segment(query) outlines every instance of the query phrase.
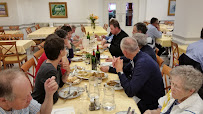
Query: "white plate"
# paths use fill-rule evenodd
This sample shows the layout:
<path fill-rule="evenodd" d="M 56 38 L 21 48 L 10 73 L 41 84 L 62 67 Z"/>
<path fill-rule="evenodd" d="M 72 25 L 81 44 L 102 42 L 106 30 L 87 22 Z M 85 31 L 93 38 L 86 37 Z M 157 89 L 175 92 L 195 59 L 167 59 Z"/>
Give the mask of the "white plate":
<path fill-rule="evenodd" d="M 101 78 L 104 79 L 108 77 L 108 74 L 105 73 L 101 71 L 89 70 L 80 70 L 80 71 L 78 70 L 78 72 L 77 72 L 76 73 L 75 76 L 82 79 L 88 80 L 90 78 L 88 77 L 84 77 L 80 75 L 78 75 L 78 73 L 79 72 L 81 71 L 91 72 L 91 73 L 96 72 L 100 73 L 104 73 L 104 77 Z"/>
<path fill-rule="evenodd" d="M 61 98 L 68 99 L 72 99 L 78 97 L 83 93 L 84 89 L 85 88 L 70 86 L 72 87 L 68 87 L 61 89 L 58 93 Z M 70 88 L 70 94 L 73 94 L 71 93 L 76 92 L 78 93 L 74 96 L 75 95 L 72 95 L 67 98 L 66 98 L 69 94 L 67 94 L 69 90 L 69 88 Z"/>
<path fill-rule="evenodd" d="M 79 62 L 85 60 L 81 57 L 75 57 L 70 60 L 74 62 Z"/>
<path fill-rule="evenodd" d="M 109 57 L 106 55 L 101 55 L 100 58 L 103 59 L 105 59 Z"/>
<path fill-rule="evenodd" d="M 77 78 L 75 81 L 71 82 L 66 82 L 66 84 L 70 84 L 75 85 L 81 83 L 82 79 L 81 78 Z M 77 81 L 78 80 L 80 81 Z"/>
<path fill-rule="evenodd" d="M 112 86 L 114 87 L 114 90 L 122 90 L 123 88 L 120 83 L 120 80 L 112 80 L 110 81 L 114 81 L 120 84 L 116 85 Z M 106 84 L 108 83 L 105 83 L 105 86 L 108 86 L 110 86 Z"/>
<path fill-rule="evenodd" d="M 112 66 L 112 62 L 103 62 L 99 65 L 102 66 Z"/>

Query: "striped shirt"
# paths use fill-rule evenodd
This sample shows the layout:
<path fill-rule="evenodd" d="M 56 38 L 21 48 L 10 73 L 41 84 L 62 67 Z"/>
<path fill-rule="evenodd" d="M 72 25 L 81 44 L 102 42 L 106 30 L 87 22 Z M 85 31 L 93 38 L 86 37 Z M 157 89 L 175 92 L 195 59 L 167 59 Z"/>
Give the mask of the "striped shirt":
<path fill-rule="evenodd" d="M 15 110 L 7 111 L 3 110 L 0 106 L 0 114 L 35 114 L 40 111 L 41 104 L 39 104 L 36 100 L 32 99 L 29 106 L 26 108 L 19 110 Z"/>

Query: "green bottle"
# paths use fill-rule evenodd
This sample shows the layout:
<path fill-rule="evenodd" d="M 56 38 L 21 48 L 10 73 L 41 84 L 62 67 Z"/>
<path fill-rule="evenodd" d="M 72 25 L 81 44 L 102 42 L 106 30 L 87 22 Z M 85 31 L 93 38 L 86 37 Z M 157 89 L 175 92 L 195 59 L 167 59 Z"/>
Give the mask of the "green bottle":
<path fill-rule="evenodd" d="M 90 40 L 90 36 L 88 31 L 87 38 L 88 39 Z"/>
<path fill-rule="evenodd" d="M 100 55 L 99 46 L 97 45 L 96 57 L 97 63 L 98 64 L 100 64 Z"/>
<path fill-rule="evenodd" d="M 93 49 L 93 54 L 91 58 L 92 68 L 92 70 L 97 70 L 97 64 L 95 55 L 95 51 Z"/>

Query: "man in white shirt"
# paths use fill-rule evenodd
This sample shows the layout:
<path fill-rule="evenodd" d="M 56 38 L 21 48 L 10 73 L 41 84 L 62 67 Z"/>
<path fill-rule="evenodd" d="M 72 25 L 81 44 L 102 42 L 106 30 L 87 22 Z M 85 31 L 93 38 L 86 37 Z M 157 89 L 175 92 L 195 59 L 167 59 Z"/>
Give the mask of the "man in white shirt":
<path fill-rule="evenodd" d="M 42 114 L 50 114 L 52 110 L 53 102 L 53 95 L 56 91 L 58 88 L 58 86 L 55 80 L 55 77 L 52 77 L 46 80 L 44 84 L 44 86 L 46 93 L 45 99 L 42 105 L 32 98 L 31 93 L 32 89 L 30 83 L 30 82 L 26 76 L 25 77 L 25 73 L 18 69 L 8 69 L 0 72 L 0 114 L 37 114 L 35 113 Z"/>

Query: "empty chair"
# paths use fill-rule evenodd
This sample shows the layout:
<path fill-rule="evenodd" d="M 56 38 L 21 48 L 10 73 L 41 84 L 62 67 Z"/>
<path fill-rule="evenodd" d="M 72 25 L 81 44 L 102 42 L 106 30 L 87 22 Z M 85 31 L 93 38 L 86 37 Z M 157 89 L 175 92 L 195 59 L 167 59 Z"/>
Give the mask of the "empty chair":
<path fill-rule="evenodd" d="M 30 27 L 27 27 L 26 30 L 27 34 L 28 34 L 32 33 L 32 31 Z"/>
<path fill-rule="evenodd" d="M 173 69 L 168 66 L 164 64 L 163 67 L 161 74 L 162 72 L 162 77 L 164 78 L 165 84 L 165 90 L 167 94 L 170 88 L 170 84 L 167 83 L 169 82 L 168 79 L 170 79 L 170 71 Z"/>
<path fill-rule="evenodd" d="M 23 71 L 24 73 L 25 71 L 25 74 L 28 78 L 32 86 L 32 90 L 33 90 L 35 81 L 35 74 L 36 68 L 36 64 L 33 57 L 32 59 L 31 57 L 31 59 L 24 63 L 21 67 L 21 68 Z M 32 84 L 29 77 L 30 75 L 33 79 Z M 32 70 L 29 69 L 32 68 Z"/>
<path fill-rule="evenodd" d="M 12 30 L 19 30 L 19 26 L 9 26 L 9 29 Z"/>
<path fill-rule="evenodd" d="M 18 54 L 16 43 L 15 41 L 10 41 L 6 42 L 0 42 L 0 48 L 1 54 L 3 59 L 4 69 L 6 69 L 6 65 L 9 64 L 17 63 L 19 64 L 19 68 L 20 67 L 23 60 L 25 60 L 26 63 L 27 59 L 27 55 L 25 54 L 21 54 L 23 55 Z M 13 51 L 10 49 L 14 48 L 14 51 Z"/>
<path fill-rule="evenodd" d="M 179 55 L 178 44 L 173 42 L 171 42 L 171 46 L 173 58 L 172 68 L 174 68 L 174 67 L 179 65 L 179 61 L 178 58 L 179 60 Z"/>
<path fill-rule="evenodd" d="M 40 29 L 40 28 L 39 24 L 36 24 L 35 26 L 36 30 Z"/>
<path fill-rule="evenodd" d="M 24 34 L 11 34 L 9 40 L 23 40 L 24 38 Z"/>
<path fill-rule="evenodd" d="M 39 50 L 35 53 L 34 53 L 33 57 L 34 56 L 37 62 L 38 62 L 39 59 L 44 52 L 44 49 L 42 48 Z"/>
<path fill-rule="evenodd" d="M 164 61 L 161 57 L 156 54 L 157 62 L 159 66 L 160 67 L 161 67 Z"/>

